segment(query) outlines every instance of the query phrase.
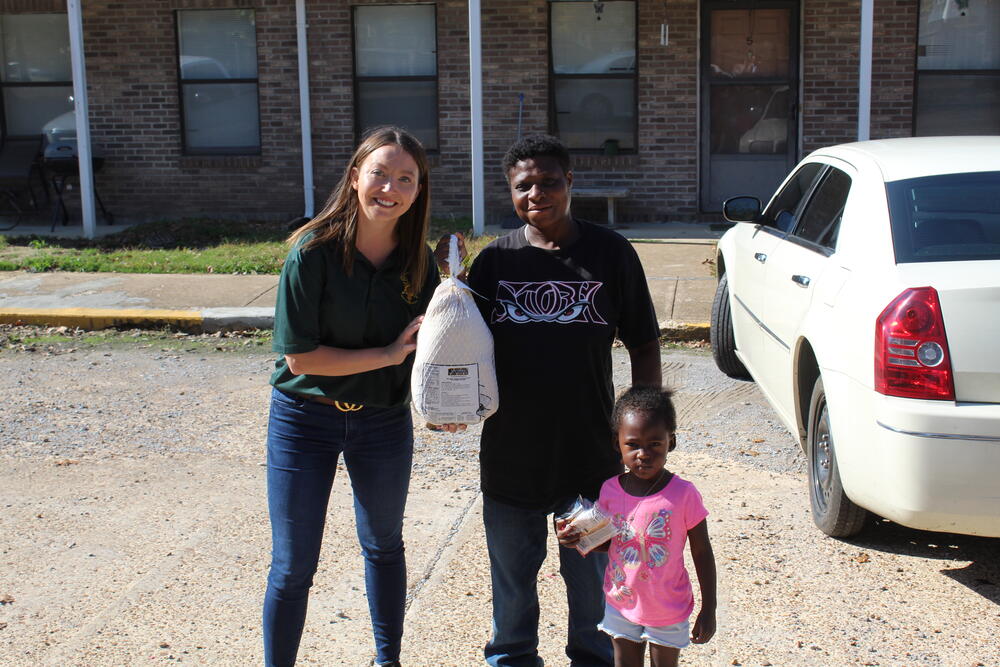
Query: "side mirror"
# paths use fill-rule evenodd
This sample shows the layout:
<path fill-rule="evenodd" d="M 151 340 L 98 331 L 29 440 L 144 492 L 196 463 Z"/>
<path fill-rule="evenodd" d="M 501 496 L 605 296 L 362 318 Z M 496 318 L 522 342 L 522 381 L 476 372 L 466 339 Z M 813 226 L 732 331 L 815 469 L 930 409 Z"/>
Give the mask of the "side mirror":
<path fill-rule="evenodd" d="M 752 223 L 757 221 L 761 213 L 761 203 L 758 198 L 750 196 L 740 196 L 731 198 L 725 201 L 723 207 L 723 215 L 726 220 L 732 222 L 748 222 Z"/>

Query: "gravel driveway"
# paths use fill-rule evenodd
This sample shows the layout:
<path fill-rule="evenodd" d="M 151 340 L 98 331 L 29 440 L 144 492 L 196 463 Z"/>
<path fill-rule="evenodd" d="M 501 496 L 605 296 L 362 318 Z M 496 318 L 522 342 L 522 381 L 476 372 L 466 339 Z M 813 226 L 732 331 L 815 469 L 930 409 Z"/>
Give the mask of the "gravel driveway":
<path fill-rule="evenodd" d="M 254 341 L 188 337 L 146 339 L 137 332 L 86 340 L 79 334 L 50 345 L 12 343 L 9 329 L 1 331 L 0 442 L 0 663 L 7 665 L 125 665 L 166 662 L 223 665 L 260 664 L 259 609 L 269 546 L 263 479 L 263 447 L 270 354 Z M 912 531 L 877 519 L 857 538 L 847 541 L 827 539 L 810 524 L 803 456 L 752 383 L 732 381 L 718 373 L 704 350 L 664 350 L 664 377 L 678 392 L 679 446 L 667 466 L 697 483 L 711 512 L 710 527 L 720 573 L 719 632 L 711 643 L 682 652 L 682 665 L 1000 665 L 1000 540 Z M 490 597 L 487 561 L 481 531 L 476 429 L 458 436 L 419 431 L 406 523 L 411 594 L 403 661 L 407 666 L 477 665 L 489 631 Z M 368 665 L 371 644 L 346 474 L 334 484 L 324 552 L 300 652 L 301 664 Z M 540 651 L 549 665 L 561 665 L 566 613 L 556 559 L 549 557 L 539 576 L 542 611 Z M 627 355 L 615 350 L 617 384 L 627 379 Z"/>

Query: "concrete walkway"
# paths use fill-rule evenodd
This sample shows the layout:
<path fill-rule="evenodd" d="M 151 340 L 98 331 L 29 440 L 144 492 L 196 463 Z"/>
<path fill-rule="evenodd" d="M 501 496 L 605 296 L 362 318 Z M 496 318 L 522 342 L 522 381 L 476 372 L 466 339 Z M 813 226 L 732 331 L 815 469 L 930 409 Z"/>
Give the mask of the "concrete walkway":
<path fill-rule="evenodd" d="M 17 271 L 0 273 L 0 322 L 99 329 L 111 327 L 166 327 L 195 332 L 272 327 L 277 275 L 260 275 L 79 273 L 63 272 L 32 273 Z M 707 337 L 711 305 L 716 285 L 714 275 L 714 247 L 721 232 L 706 224 L 667 223 L 621 225 L 617 231 L 632 240 L 643 264 L 664 335 L 681 339 Z M 507 230 L 488 228 L 487 233 L 502 234 Z"/>

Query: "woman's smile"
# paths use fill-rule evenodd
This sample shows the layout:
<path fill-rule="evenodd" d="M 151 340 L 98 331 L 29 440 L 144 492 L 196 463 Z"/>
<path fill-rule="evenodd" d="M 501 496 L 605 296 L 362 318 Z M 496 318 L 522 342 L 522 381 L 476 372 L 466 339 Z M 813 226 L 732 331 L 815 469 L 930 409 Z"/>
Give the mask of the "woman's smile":
<path fill-rule="evenodd" d="M 415 161 L 405 150 L 395 145 L 386 145 L 372 152 L 360 165 L 352 170 L 352 185 L 358 194 L 359 204 L 359 217 L 362 223 L 378 221 L 393 224 L 410 208 L 420 191 L 419 179 L 421 174 Z"/>

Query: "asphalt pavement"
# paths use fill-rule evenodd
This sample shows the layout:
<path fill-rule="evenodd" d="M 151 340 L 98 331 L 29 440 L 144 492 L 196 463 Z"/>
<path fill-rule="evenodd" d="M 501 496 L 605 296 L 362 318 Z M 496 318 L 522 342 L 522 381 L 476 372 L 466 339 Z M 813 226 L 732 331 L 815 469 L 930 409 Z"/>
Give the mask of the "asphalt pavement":
<path fill-rule="evenodd" d="M 0 323 L 74 327 L 89 330 L 112 328 L 168 328 L 191 332 L 272 328 L 277 275 L 151 274 L 0 271 Z M 716 285 L 714 269 L 715 244 L 723 232 L 717 225 L 686 223 L 619 224 L 617 231 L 631 240 L 643 264 L 663 335 L 673 339 L 707 339 L 711 305 Z M 487 233 L 500 235 L 508 230 L 488 226 Z"/>

